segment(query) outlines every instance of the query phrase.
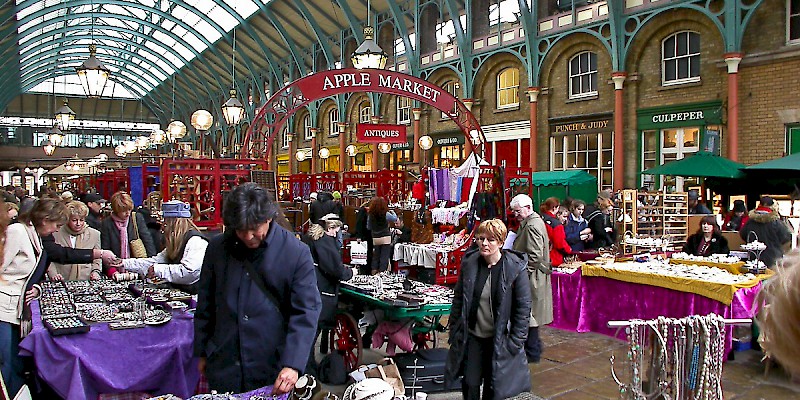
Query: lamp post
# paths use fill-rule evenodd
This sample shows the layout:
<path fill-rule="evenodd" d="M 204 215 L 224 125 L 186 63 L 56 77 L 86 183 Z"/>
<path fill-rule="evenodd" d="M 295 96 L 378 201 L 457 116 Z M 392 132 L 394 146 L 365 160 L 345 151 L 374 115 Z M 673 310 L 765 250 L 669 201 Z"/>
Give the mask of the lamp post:
<path fill-rule="evenodd" d="M 208 130 L 213 124 L 213 117 L 209 111 L 201 109 L 194 112 L 191 117 L 190 123 L 196 130 L 199 136 L 199 145 L 198 145 L 201 156 L 204 154 L 204 137 Z M 214 149 L 213 148 L 211 153 L 212 157 L 214 153 Z"/>
<path fill-rule="evenodd" d="M 177 146 L 177 141 L 185 136 L 187 131 L 185 124 L 180 121 L 172 121 L 168 126 L 166 130 L 167 139 L 173 144 L 173 158 L 174 156 L 174 151 Z"/>
<path fill-rule="evenodd" d="M 354 170 L 353 159 L 356 155 L 357 153 L 357 149 L 355 145 L 350 144 L 345 148 L 345 152 L 351 159 L 351 170 Z"/>
<path fill-rule="evenodd" d="M 427 151 L 432 148 L 433 144 L 432 138 L 428 135 L 423 135 L 425 136 L 420 137 L 418 144 L 423 151 L 423 162 L 420 166 L 421 170 L 425 166 L 426 166 L 428 162 L 427 157 Z"/>
<path fill-rule="evenodd" d="M 320 158 L 324 161 L 323 167 L 321 172 L 325 172 L 327 169 L 327 163 L 330 156 L 330 151 L 327 147 L 323 147 L 319 150 L 318 154 Z"/>
<path fill-rule="evenodd" d="M 378 146 L 378 151 L 382 154 L 384 159 L 382 164 L 385 166 L 387 164 L 385 158 L 387 154 L 391 151 L 391 144 L 389 143 L 379 143 Z"/>

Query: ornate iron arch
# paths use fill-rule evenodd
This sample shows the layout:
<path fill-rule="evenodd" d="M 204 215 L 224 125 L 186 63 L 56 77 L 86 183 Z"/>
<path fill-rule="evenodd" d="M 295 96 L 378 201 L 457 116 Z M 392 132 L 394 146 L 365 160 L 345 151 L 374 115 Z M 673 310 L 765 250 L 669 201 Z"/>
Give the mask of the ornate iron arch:
<path fill-rule="evenodd" d="M 269 156 L 276 132 L 280 131 L 286 120 L 300 109 L 313 102 L 340 94 L 358 92 L 384 93 L 407 97 L 429 105 L 448 115 L 465 134 L 466 142 L 480 158 L 484 157 L 486 139 L 478 121 L 461 101 L 440 88 L 414 76 L 388 70 L 356 69 L 342 69 L 326 71 L 298 79 L 279 90 L 267 101 L 253 121 L 246 134 L 241 152 L 241 157 L 252 158 L 265 158 Z M 455 114 L 451 113 L 454 108 L 458 111 Z"/>

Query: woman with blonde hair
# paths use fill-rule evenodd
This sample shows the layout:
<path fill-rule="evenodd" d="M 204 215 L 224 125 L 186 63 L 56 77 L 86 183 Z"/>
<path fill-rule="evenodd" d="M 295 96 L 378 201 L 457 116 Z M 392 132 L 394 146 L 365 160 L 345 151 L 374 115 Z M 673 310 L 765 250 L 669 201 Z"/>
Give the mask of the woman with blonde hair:
<path fill-rule="evenodd" d="M 800 376 L 800 347 L 796 344 L 800 343 L 800 253 L 795 251 L 782 259 L 782 267 L 776 268 L 777 275 L 764 283 L 757 304 L 765 304 L 759 313 L 757 320 L 761 330 L 758 341 L 766 355 L 777 361 L 793 376 Z"/>
<path fill-rule="evenodd" d="M 528 332 L 531 307 L 531 292 L 527 269 L 528 262 L 525 254 L 512 250 L 502 250 L 508 232 L 504 223 L 496 218 L 481 223 L 474 233 L 477 250 L 469 250 L 461 260 L 461 272 L 456 283 L 450 317 L 449 351 L 445 369 L 445 385 L 451 388 L 457 377 L 463 377 L 461 385 L 463 398 L 468 400 L 489 399 L 506 399 L 530 390 L 531 381 L 525 349 Z"/>
<path fill-rule="evenodd" d="M 155 245 L 146 225 L 144 218 L 138 213 L 133 213 L 134 204 L 130 195 L 124 192 L 115 192 L 111 198 L 112 214 L 101 223 L 101 245 L 103 249 L 111 250 L 118 258 L 125 259 L 136 257 L 134 247 L 130 244 L 140 238 L 146 253 L 138 256 L 152 257 L 157 253 Z M 117 268 L 111 266 L 105 273 L 111 278 L 117 272 Z"/>
<path fill-rule="evenodd" d="M 72 201 L 66 204 L 70 214 L 66 224 L 53 234 L 55 242 L 64 247 L 80 249 L 101 249 L 100 232 L 88 226 L 86 220 L 89 210 L 85 204 L 79 201 Z M 63 264 L 52 262 L 48 270 L 48 276 L 54 280 L 86 280 L 90 279 L 97 280 L 101 278 L 102 268 L 102 262 L 99 258 L 90 263 L 78 264 Z"/>
<path fill-rule="evenodd" d="M 33 204 L 31 209 L 19 216 L 20 223 L 10 224 L 6 230 L 5 248 L 3 249 L 2 276 L 0 283 L 0 369 L 9 391 L 10 396 L 14 396 L 23 384 L 23 367 L 18 355 L 18 345 L 23 332 L 22 321 L 30 321 L 30 314 L 25 312 L 30 301 L 38 295 L 38 290 L 33 286 L 44 277 L 47 264 L 47 254 L 44 250 L 41 237 L 52 235 L 66 222 L 69 215 L 67 208 L 61 201 L 52 199 L 40 199 Z"/>
<path fill-rule="evenodd" d="M 197 283 L 199 279 L 208 241 L 192 221 L 190 208 L 189 204 L 175 200 L 163 203 L 162 208 L 164 220 L 164 232 L 166 248 L 153 257 L 123 259 L 123 265 L 126 270 L 144 275 L 150 278 L 162 279 L 170 283 L 175 287 L 192 294 L 197 294 Z"/>

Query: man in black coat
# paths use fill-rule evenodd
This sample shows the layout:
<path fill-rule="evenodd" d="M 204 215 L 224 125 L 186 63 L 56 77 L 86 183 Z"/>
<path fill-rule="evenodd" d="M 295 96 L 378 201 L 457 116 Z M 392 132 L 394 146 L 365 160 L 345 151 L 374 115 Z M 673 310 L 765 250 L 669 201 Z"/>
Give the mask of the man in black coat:
<path fill-rule="evenodd" d="M 337 205 L 332 194 L 328 192 L 319 192 L 317 196 L 317 200 L 312 202 L 309 207 L 309 219 L 312 224 L 322 225 L 321 218 L 332 213 L 339 215 Z"/>
<path fill-rule="evenodd" d="M 101 226 L 102 218 L 101 211 L 106 202 L 99 194 L 93 193 L 89 193 L 84 196 L 83 200 L 89 209 L 89 213 L 86 218 L 86 221 L 89 226 L 99 231 L 101 230 Z"/>
<path fill-rule="evenodd" d="M 227 197 L 223 210 L 223 221 L 226 227 L 226 233 L 211 240 L 207 248 L 198 287 L 198 301 L 195 316 L 194 355 L 199 358 L 198 368 L 207 378 L 211 389 L 223 392 L 241 393 L 270 385 L 274 386 L 273 394 L 278 395 L 289 392 L 304 371 L 315 337 L 321 306 L 314 264 L 308 247 L 295 238 L 293 234 L 272 221 L 279 217 L 280 209 L 276 201 L 262 188 L 251 182 L 236 187 Z"/>

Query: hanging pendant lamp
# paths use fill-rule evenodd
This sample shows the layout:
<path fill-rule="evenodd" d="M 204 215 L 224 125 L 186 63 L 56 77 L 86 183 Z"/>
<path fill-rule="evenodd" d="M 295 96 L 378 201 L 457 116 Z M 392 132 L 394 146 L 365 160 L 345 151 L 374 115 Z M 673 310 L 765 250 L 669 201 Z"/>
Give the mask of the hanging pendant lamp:
<path fill-rule="evenodd" d="M 89 46 L 90 54 L 89 58 L 83 62 L 81 66 L 76 68 L 77 73 L 81 81 L 84 91 L 89 98 L 97 98 L 101 95 L 109 77 L 110 70 L 101 63 L 96 57 L 96 45 L 93 44 Z"/>

